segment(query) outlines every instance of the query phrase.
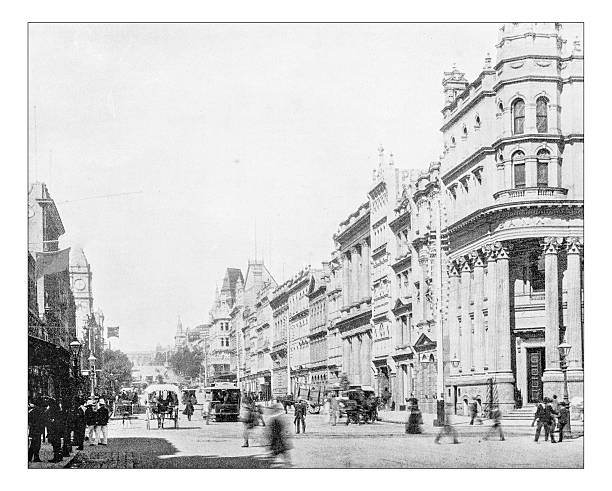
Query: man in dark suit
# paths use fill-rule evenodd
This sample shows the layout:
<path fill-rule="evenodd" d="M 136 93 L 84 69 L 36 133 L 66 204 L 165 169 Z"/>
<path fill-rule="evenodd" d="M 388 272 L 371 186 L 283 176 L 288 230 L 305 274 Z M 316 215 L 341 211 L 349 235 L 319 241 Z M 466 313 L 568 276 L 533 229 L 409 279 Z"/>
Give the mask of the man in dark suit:
<path fill-rule="evenodd" d="M 80 400 L 75 412 L 74 419 L 74 442 L 78 450 L 83 450 L 84 441 L 85 437 L 86 424 L 85 413 L 85 407 L 82 400 Z"/>
<path fill-rule="evenodd" d="M 41 437 L 44 432 L 44 423 L 43 410 L 40 406 L 40 401 L 36 400 L 37 401 L 29 403 L 28 412 L 29 435 L 31 440 L 29 449 L 28 450 L 28 461 L 37 462 L 41 462 L 39 455 L 41 444 Z"/>
<path fill-rule="evenodd" d="M 544 415 L 545 413 L 544 406 L 541 401 L 537 406 L 531 426 L 533 427 L 537 421 L 537 425 L 534 442 L 538 442 L 542 427 L 544 426 Z M 547 431 L 545 429 L 545 435 L 547 440 L 548 435 Z"/>
<path fill-rule="evenodd" d="M 570 415 L 569 410 L 565 402 L 561 402 L 559 406 L 558 426 L 559 432 L 559 442 L 563 442 L 563 433 L 564 427 L 568 424 Z"/>

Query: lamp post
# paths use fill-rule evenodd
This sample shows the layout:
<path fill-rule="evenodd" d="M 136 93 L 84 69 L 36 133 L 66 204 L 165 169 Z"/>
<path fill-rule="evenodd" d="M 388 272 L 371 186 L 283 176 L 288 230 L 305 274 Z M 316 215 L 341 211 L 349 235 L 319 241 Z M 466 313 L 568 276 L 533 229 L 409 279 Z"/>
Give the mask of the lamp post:
<path fill-rule="evenodd" d="M 572 347 L 568 342 L 564 340 L 558 347 L 559 352 L 560 356 L 560 364 L 563 375 L 564 384 L 564 388 L 563 401 L 568 411 L 568 420 L 566 428 L 566 432 L 567 438 L 572 438 L 571 429 L 571 416 L 569 398 L 568 390 L 567 373 L 567 358 Z"/>
<path fill-rule="evenodd" d="M 454 359 L 449 360 L 453 368 L 456 369 L 458 368 L 460 364 L 460 360 L 458 358 L 456 354 L 455 354 L 453 358 Z M 457 401 L 456 398 L 456 394 L 453 394 L 453 412 L 456 416 Z"/>
<path fill-rule="evenodd" d="M 90 374 L 91 386 L 91 390 L 90 394 L 92 399 L 94 398 L 95 376 L 95 367 L 96 357 L 92 354 L 91 354 L 88 359 L 90 366 Z"/>

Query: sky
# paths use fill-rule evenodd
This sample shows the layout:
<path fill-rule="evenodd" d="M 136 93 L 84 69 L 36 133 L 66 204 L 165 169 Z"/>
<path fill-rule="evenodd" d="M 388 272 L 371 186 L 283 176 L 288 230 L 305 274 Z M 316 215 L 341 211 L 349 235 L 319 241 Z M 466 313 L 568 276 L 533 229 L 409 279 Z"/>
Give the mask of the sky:
<path fill-rule="evenodd" d="M 441 154 L 442 75 L 455 63 L 471 82 L 481 71 L 487 51 L 494 59 L 499 24 L 29 24 L 29 180 L 46 182 L 66 228 L 61 247 L 83 247 L 93 270 L 94 305 L 105 312 L 105 325 L 120 325 L 120 348 L 125 351 L 144 350 L 172 343 L 179 314 L 185 327 L 206 322 L 217 284 L 220 288 L 226 267 L 246 268 L 248 259 L 262 258 L 279 284 L 308 264 L 316 266 L 330 258 L 337 225 L 364 202 L 381 143 L 400 168 L 425 168 Z"/>

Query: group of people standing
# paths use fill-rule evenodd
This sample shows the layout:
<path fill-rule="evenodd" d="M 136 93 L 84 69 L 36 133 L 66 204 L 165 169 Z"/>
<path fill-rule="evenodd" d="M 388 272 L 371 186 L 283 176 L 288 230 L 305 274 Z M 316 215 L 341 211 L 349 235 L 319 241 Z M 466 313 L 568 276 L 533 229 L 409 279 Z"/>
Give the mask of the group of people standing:
<path fill-rule="evenodd" d="M 72 454 L 72 446 L 76 446 L 78 450 L 82 450 L 86 439 L 93 445 L 107 445 L 107 425 L 111 416 L 103 398 L 95 402 L 91 400 L 86 401 L 80 400 L 75 408 L 71 408 L 66 404 L 58 403 L 52 396 L 30 400 L 28 404 L 28 434 L 30 441 L 28 451 L 28 462 L 41 462 L 40 455 L 41 444 L 44 438 L 53 446 L 53 458 L 48 462 L 57 463 Z"/>
<path fill-rule="evenodd" d="M 545 435 L 545 441 L 548 441 L 549 435 L 551 443 L 557 443 L 554 436 L 554 431 L 557 427 L 559 434 L 559 442 L 563 442 L 563 432 L 569 421 L 570 415 L 568 405 L 564 402 L 558 402 L 556 395 L 553 395 L 552 399 L 545 397 L 537 406 L 532 423 L 532 427 L 537 423 L 534 442 L 538 442 L 543 427 Z"/>

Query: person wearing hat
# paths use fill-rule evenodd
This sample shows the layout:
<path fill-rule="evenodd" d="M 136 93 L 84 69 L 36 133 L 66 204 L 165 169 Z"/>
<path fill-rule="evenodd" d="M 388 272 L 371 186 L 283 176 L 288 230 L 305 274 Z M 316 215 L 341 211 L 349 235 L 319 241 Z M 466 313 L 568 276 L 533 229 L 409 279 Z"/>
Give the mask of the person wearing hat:
<path fill-rule="evenodd" d="M 85 417 L 86 429 L 88 437 L 89 445 L 97 445 L 98 442 L 96 430 L 96 412 L 94 408 L 94 404 L 93 400 L 89 399 L 85 405 Z"/>
<path fill-rule="evenodd" d="M 86 407 L 83 402 L 81 399 L 79 404 L 75 411 L 74 420 L 74 442 L 78 450 L 83 450 L 85 436 L 86 426 L 86 420 L 85 415 Z"/>
<path fill-rule="evenodd" d="M 559 435 L 559 442 L 563 442 L 563 433 L 564 427 L 568 424 L 570 415 L 569 410 L 565 402 L 560 402 L 559 405 L 558 425 Z"/>
<path fill-rule="evenodd" d="M 28 417 L 30 444 L 28 451 L 28 461 L 37 462 L 41 462 L 39 455 L 41 444 L 41 437 L 44 432 L 44 415 L 40 400 L 30 401 L 28 405 Z"/>
<path fill-rule="evenodd" d="M 99 440 L 99 445 L 107 445 L 107 427 L 110 416 L 109 411 L 103 398 L 100 398 L 99 403 L 99 408 L 96 414 L 96 433 Z"/>

